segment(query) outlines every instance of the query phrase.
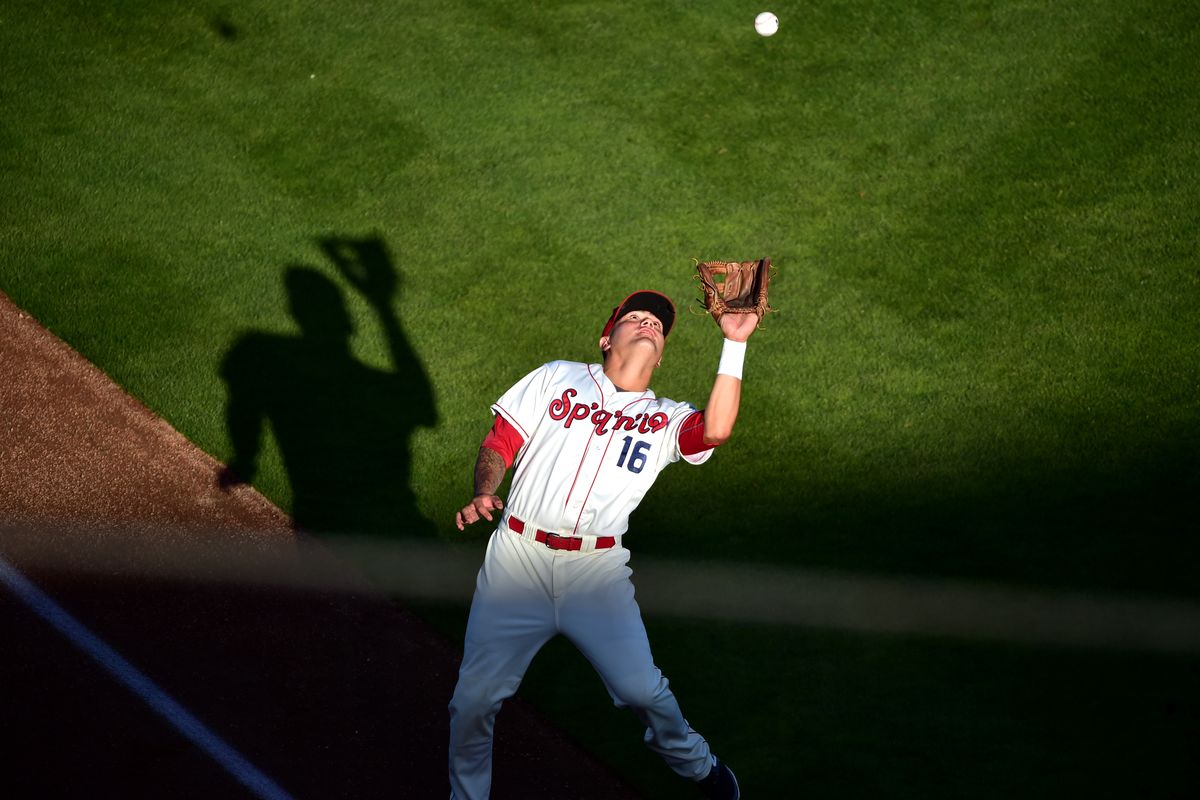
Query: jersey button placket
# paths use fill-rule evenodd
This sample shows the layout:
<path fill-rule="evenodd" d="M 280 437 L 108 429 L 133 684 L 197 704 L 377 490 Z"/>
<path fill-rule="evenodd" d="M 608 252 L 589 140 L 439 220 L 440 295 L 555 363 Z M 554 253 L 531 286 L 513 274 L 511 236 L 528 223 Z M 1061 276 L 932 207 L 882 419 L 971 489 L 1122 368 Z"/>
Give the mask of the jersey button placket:
<path fill-rule="evenodd" d="M 594 484 L 597 475 L 602 465 L 601 461 L 603 457 L 607 441 L 607 437 L 600 436 L 593 433 L 591 440 L 584 451 L 580 472 L 582 489 L 573 494 L 567 505 L 572 518 L 572 526 L 575 531 L 580 532 L 584 530 L 579 522 L 584 506 Z"/>

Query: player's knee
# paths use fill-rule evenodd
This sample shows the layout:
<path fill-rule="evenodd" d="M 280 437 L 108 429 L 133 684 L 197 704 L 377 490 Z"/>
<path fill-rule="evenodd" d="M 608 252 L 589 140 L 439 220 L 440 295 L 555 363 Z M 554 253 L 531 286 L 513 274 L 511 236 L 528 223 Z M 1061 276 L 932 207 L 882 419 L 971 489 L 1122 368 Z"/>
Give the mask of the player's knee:
<path fill-rule="evenodd" d="M 495 687 L 485 682 L 475 682 L 460 682 L 452 698 L 449 708 L 452 719 L 472 720 L 490 717 L 497 713 L 504 699 Z"/>
<path fill-rule="evenodd" d="M 633 675 L 625 677 L 612 687 L 614 703 L 620 707 L 626 707 L 636 710 L 652 708 L 670 695 L 666 678 L 657 670 L 651 674 Z"/>

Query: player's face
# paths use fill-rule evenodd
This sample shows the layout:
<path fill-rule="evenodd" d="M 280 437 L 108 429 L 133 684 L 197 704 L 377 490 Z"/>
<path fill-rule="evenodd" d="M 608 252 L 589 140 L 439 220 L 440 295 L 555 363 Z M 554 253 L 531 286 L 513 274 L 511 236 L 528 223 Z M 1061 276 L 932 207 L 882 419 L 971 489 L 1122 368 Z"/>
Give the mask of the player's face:
<path fill-rule="evenodd" d="M 643 343 L 652 347 L 660 356 L 664 348 L 665 340 L 662 323 L 657 316 L 648 311 L 636 310 L 627 313 L 616 322 L 609 336 L 610 346 L 615 347 L 628 343 L 640 347 Z"/>

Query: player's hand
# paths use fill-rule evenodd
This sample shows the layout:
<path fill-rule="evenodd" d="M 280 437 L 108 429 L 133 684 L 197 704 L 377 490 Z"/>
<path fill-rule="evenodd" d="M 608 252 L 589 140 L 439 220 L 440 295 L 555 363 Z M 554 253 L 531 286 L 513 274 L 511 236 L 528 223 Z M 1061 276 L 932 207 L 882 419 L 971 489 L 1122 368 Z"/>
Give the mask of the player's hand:
<path fill-rule="evenodd" d="M 397 289 L 398 277 L 389 255 L 381 242 L 376 239 L 355 239 L 331 237 L 319 240 L 321 247 L 338 268 L 342 275 L 375 306 L 384 307 L 389 305 Z"/>
<path fill-rule="evenodd" d="M 465 530 L 465 526 L 477 522 L 481 517 L 491 522 L 493 519 L 492 512 L 502 510 L 504 506 L 502 500 L 496 495 L 483 494 L 475 497 L 456 514 L 456 525 L 460 531 Z"/>
<path fill-rule="evenodd" d="M 733 341 L 745 342 L 757 328 L 760 320 L 757 314 L 737 314 L 725 313 L 718 323 L 725 337 Z"/>

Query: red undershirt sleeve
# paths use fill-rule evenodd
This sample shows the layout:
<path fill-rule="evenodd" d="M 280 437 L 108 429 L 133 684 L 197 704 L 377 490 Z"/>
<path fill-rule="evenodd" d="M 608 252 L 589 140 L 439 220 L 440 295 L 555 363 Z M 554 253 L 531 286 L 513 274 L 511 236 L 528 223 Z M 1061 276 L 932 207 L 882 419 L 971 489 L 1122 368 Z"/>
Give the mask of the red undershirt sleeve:
<path fill-rule="evenodd" d="M 492 428 L 483 441 L 482 446 L 493 450 L 503 458 L 506 468 L 511 467 L 517 453 L 523 445 L 524 440 L 515 427 L 508 422 L 503 416 L 497 414 Z"/>
<path fill-rule="evenodd" d="M 696 411 L 683 421 L 679 436 L 679 444 L 681 455 L 694 455 L 714 448 L 718 445 L 705 443 L 703 439 L 704 423 L 703 411 Z"/>

